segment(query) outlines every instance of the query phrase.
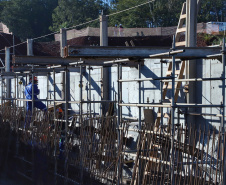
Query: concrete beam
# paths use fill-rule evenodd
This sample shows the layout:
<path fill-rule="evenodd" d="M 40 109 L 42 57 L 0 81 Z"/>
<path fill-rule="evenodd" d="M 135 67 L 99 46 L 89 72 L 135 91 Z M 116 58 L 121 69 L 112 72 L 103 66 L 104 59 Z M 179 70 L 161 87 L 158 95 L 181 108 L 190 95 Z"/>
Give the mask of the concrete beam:
<path fill-rule="evenodd" d="M 21 67 L 14 67 L 13 70 L 15 72 L 20 72 L 22 73 L 27 72 L 31 72 L 32 70 L 32 68 L 30 67 L 23 66 Z M 33 72 L 37 73 L 41 72 L 39 73 L 47 73 L 45 74 L 53 72 L 54 69 L 52 67 L 51 69 L 45 68 L 35 68 L 34 67 Z M 79 67 L 68 67 L 69 72 L 78 72 L 79 74 L 80 70 Z M 55 71 L 56 73 L 64 71 L 66 69 L 63 67 L 58 67 L 60 68 L 55 68 Z"/>
<path fill-rule="evenodd" d="M 64 66 L 69 65 L 72 63 L 74 63 L 78 62 L 78 67 L 79 65 L 88 66 L 88 65 L 95 66 L 111 66 L 115 64 L 113 63 L 109 63 L 105 64 L 104 62 L 109 61 L 109 58 L 102 58 L 86 57 L 82 58 L 83 63 L 81 65 L 81 60 L 75 57 L 75 58 L 70 57 L 64 58 L 58 57 L 32 56 L 13 56 L 13 64 L 18 65 L 24 64 L 23 65 L 29 64 L 33 64 L 42 66 L 55 65 L 60 65 Z M 132 61 L 126 61 L 126 66 L 131 67 L 137 67 L 138 65 L 136 61 L 134 60 Z M 111 57 L 114 59 L 117 57 Z"/>
<path fill-rule="evenodd" d="M 170 48 L 162 47 L 86 47 L 72 46 L 68 46 L 68 56 L 76 58 L 84 58 L 82 57 L 89 58 L 149 58 L 149 55 L 153 55 L 162 53 L 171 52 Z M 177 49 L 184 49 L 185 51 L 186 52 L 176 54 L 174 58 L 185 59 L 192 59 L 197 58 L 195 59 L 206 58 L 208 54 L 209 55 L 213 55 L 221 53 L 221 47 L 201 47 L 203 48 L 197 47 L 181 47 Z M 166 57 L 161 57 L 164 58 L 171 58 L 171 56 L 164 56 Z M 160 57 L 155 57 L 158 58 Z"/>

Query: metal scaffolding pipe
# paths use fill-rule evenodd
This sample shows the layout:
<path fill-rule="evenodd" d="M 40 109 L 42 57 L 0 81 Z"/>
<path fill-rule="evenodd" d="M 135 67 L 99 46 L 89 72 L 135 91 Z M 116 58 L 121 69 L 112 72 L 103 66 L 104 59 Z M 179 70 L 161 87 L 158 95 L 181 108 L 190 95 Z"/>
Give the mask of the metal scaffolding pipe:
<path fill-rule="evenodd" d="M 185 104 L 181 103 L 175 103 L 175 105 L 173 106 L 183 108 L 189 107 L 187 108 L 192 107 L 197 107 L 198 109 L 198 107 L 202 108 L 211 107 L 222 107 L 222 105 L 221 104 L 217 105 L 218 104 L 197 104 L 193 103 L 195 104 L 189 103 Z"/>
<path fill-rule="evenodd" d="M 164 108 L 171 107 L 171 103 L 157 104 L 150 104 L 142 103 L 144 104 L 128 103 L 121 103 L 118 105 L 123 106 L 138 107 L 162 107 Z M 211 107 L 222 107 L 222 106 L 220 103 L 219 105 L 215 104 L 188 104 L 176 103 L 175 102 L 174 107 L 186 108 L 187 107 L 198 107 L 202 108 Z"/>
<path fill-rule="evenodd" d="M 5 72 L 10 72 L 10 49 L 9 47 L 5 47 Z M 11 79 L 6 79 L 6 97 L 9 98 L 11 97 Z"/>
<path fill-rule="evenodd" d="M 106 64 L 110 64 L 117 63 L 121 63 L 126 62 L 133 61 L 135 60 L 125 59 L 118 59 L 120 60 L 107 61 L 103 63 Z"/>
<path fill-rule="evenodd" d="M 167 56 L 175 55 L 176 54 L 185 52 L 184 48 L 183 50 L 171 51 L 163 53 L 157 54 L 149 55 L 150 58 L 157 58 Z"/>
<path fill-rule="evenodd" d="M 136 82 L 143 81 L 150 81 L 159 80 L 172 79 L 172 77 L 162 77 L 158 78 L 141 78 L 135 79 L 137 78 L 133 79 L 124 79 L 118 81 L 120 82 L 133 82 L 138 81 Z"/>
<path fill-rule="evenodd" d="M 117 122 L 118 136 L 117 140 L 118 148 L 119 149 L 120 144 L 121 140 L 120 142 L 121 133 L 119 129 L 121 126 L 121 120 L 122 110 L 120 105 L 122 101 L 122 86 L 120 82 L 118 82 L 118 97 L 117 96 L 118 101 L 118 105 L 117 114 L 118 115 Z M 117 166 L 117 175 L 118 173 L 117 185 L 120 185 L 121 179 L 121 172 L 120 165 L 121 161 L 120 158 L 119 158 Z M 122 66 L 120 62 L 117 67 L 117 69 L 118 81 L 121 80 L 122 76 Z"/>
<path fill-rule="evenodd" d="M 80 66 L 80 82 L 79 80 L 80 88 L 80 96 L 79 94 L 80 98 L 79 111 L 79 123 L 81 128 L 83 127 L 82 122 L 83 107 L 82 100 L 83 96 L 82 95 L 82 81 L 83 73 L 82 66 Z M 83 183 L 83 146 L 82 139 L 80 142 L 81 146 L 80 151 L 80 155 L 81 159 L 80 164 L 81 171 L 80 172 L 80 181 L 82 185 Z"/>
<path fill-rule="evenodd" d="M 175 66 L 176 68 L 175 63 L 175 57 L 176 56 L 172 55 L 172 83 L 171 100 L 172 100 L 171 103 L 172 107 L 171 108 L 171 160 L 170 158 L 171 162 L 170 162 L 171 164 L 171 168 L 170 166 L 171 170 L 170 170 L 171 172 L 171 184 L 174 185 L 175 181 L 174 172 L 174 156 L 175 158 L 174 153 L 174 129 L 175 109 L 174 104 L 175 106 Z M 174 51 L 175 47 L 175 36 L 173 36 L 173 41 L 172 48 Z"/>
<path fill-rule="evenodd" d="M 221 130 L 223 134 L 223 136 L 226 136 L 225 135 L 225 118 L 224 116 L 226 112 L 225 107 L 226 102 L 225 91 L 225 83 L 226 73 L 226 69 L 225 52 L 226 54 L 225 45 L 225 38 L 223 39 L 222 50 L 222 63 L 223 67 L 222 76 L 223 80 L 222 81 L 222 109 L 221 126 Z M 223 184 L 226 184 L 226 147 L 225 142 L 226 142 L 224 138 L 226 137 L 224 137 L 222 139 L 222 148 L 224 155 L 221 157 L 223 157 L 222 161 L 223 159 Z"/>
<path fill-rule="evenodd" d="M 141 108 L 139 105 L 138 110 L 138 129 L 141 130 Z M 138 103 L 141 104 L 141 81 L 138 81 Z M 142 175 L 141 169 L 142 165 L 141 167 L 141 162 L 139 162 L 138 177 L 138 184 L 141 184 L 141 175 L 142 177 L 141 173 Z M 138 77 L 140 80 L 141 76 L 141 63 L 139 63 L 138 66 Z M 141 135 L 138 136 L 141 137 Z M 140 138 L 139 138 L 140 140 L 142 139 Z"/>
<path fill-rule="evenodd" d="M 89 66 L 88 71 L 89 69 L 89 74 L 88 81 L 89 85 L 88 83 L 89 89 L 88 93 L 89 91 L 88 96 L 88 101 L 91 101 L 91 66 Z M 89 115 L 91 119 L 91 102 L 89 102 Z"/>
<path fill-rule="evenodd" d="M 53 69 L 53 88 L 54 104 L 54 128 L 55 126 L 54 131 L 56 133 L 54 133 L 56 136 L 57 133 L 56 116 L 56 101 L 55 103 L 56 97 L 56 89 L 55 84 L 56 86 L 55 75 L 55 69 Z M 54 139 L 54 181 L 55 185 L 57 185 L 57 174 L 56 176 L 57 172 L 57 141 L 56 137 Z"/>
<path fill-rule="evenodd" d="M 68 144 L 67 146 L 68 140 L 68 101 L 70 93 L 68 90 L 69 89 L 68 86 L 70 84 L 66 83 L 68 82 L 68 70 L 66 65 L 64 74 L 65 76 L 65 82 L 64 84 L 65 88 L 64 86 L 65 92 L 65 122 L 66 120 L 65 125 L 65 133 L 64 131 L 65 135 L 65 167 L 64 165 L 65 173 L 65 182 L 67 185 L 68 179 Z"/>
<path fill-rule="evenodd" d="M 171 104 L 170 103 L 166 104 L 150 104 L 142 103 L 144 104 L 132 103 L 122 103 L 124 104 L 120 103 L 119 106 L 123 106 L 138 107 L 171 107 Z"/>
<path fill-rule="evenodd" d="M 218 78 L 199 78 L 185 79 L 176 79 L 175 82 L 182 82 L 197 81 L 208 81 L 221 80 L 224 78 L 220 77 Z M 161 80 L 164 82 L 171 82 L 171 80 Z"/>
<path fill-rule="evenodd" d="M 34 99 L 35 101 L 34 96 L 34 74 L 32 70 L 32 114 L 34 111 Z M 32 65 L 32 69 L 34 69 L 34 65 Z M 32 126 L 33 128 L 33 124 L 32 122 Z"/>
<path fill-rule="evenodd" d="M 3 78 L 1 78 L 1 103 L 2 107 L 1 105 L 1 112 L 3 108 L 3 87 L 4 89 L 3 84 Z M 3 72 L 3 69 L 1 69 L 1 72 Z"/>

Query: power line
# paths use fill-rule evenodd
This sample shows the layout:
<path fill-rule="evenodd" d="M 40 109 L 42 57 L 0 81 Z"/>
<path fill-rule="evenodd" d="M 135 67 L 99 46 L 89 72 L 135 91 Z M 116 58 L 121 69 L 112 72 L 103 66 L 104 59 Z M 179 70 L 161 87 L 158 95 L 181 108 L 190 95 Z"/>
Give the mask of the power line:
<path fill-rule="evenodd" d="M 87 22 L 76 25 L 68 28 L 66 28 L 66 30 L 70 29 L 81 26 L 87 24 L 94 22 L 100 19 L 99 18 L 89 21 L 87 21 Z"/>
<path fill-rule="evenodd" d="M 127 11 L 131 10 L 136 8 L 150 3 L 150 2 L 154 2 L 156 0 L 148 0 L 148 1 L 139 5 L 137 5 L 133 7 L 123 10 L 116 12 L 105 16 L 111 17 L 110 16 L 114 15 Z"/>
<path fill-rule="evenodd" d="M 10 48 L 14 47 L 27 43 L 27 41 L 23 42 L 22 42 L 18 44 L 10 46 L 11 47 L 7 47 Z M 1 49 L 0 51 L 4 51 L 6 49 Z"/>
<path fill-rule="evenodd" d="M 49 36 L 55 34 L 60 33 L 58 30 L 57 32 L 53 32 L 45 35 L 34 38 L 32 39 L 35 40 Z"/>

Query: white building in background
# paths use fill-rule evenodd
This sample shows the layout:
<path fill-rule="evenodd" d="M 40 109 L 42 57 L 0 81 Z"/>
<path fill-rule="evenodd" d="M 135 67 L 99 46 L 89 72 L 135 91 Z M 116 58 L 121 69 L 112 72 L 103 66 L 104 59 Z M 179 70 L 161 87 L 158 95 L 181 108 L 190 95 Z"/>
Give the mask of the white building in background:
<path fill-rule="evenodd" d="M 3 33 L 11 34 L 13 33 L 9 31 L 9 29 L 4 23 L 0 22 L 0 32 Z"/>
<path fill-rule="evenodd" d="M 225 34 L 226 26 L 226 22 L 208 22 L 206 25 L 206 33 L 211 34 L 218 34 L 220 32 L 224 32 Z"/>

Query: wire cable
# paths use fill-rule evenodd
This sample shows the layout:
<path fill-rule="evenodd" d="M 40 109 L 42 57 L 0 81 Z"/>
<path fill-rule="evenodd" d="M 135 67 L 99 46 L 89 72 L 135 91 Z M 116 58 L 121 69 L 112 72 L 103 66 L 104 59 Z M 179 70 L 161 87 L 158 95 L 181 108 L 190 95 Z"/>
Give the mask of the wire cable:
<path fill-rule="evenodd" d="M 53 32 L 45 35 L 34 38 L 31 40 L 36 40 L 42 38 L 55 34 L 60 33 L 60 31 L 56 31 L 58 32 Z"/>
<path fill-rule="evenodd" d="M 18 44 L 7 47 L 9 48 L 15 47 L 26 43 L 27 43 L 27 41 L 23 42 L 22 42 Z M 0 51 L 4 51 L 6 49 L 1 49 Z"/>
<path fill-rule="evenodd" d="M 109 17 L 113 15 L 114 15 L 127 11 L 131 10 L 136 8 L 150 3 L 150 2 L 154 2 L 156 0 L 150 0 L 146 2 L 139 5 L 137 5 L 133 7 L 123 10 L 116 12 L 105 16 Z"/>
<path fill-rule="evenodd" d="M 89 21 L 87 21 L 87 22 L 76 25 L 71 27 L 65 28 L 66 30 L 70 29 L 81 26 L 87 24 L 94 22 L 100 19 L 99 18 Z"/>

